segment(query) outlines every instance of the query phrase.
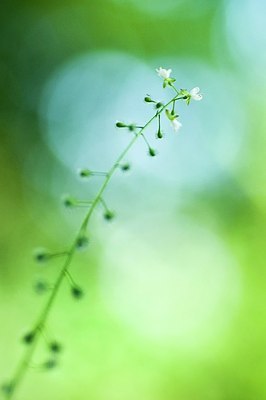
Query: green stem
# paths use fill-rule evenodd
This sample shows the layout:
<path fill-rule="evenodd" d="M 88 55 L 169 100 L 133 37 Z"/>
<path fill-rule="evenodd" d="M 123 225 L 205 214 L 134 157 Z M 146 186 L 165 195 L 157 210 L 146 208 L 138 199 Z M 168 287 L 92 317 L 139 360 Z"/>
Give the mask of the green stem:
<path fill-rule="evenodd" d="M 101 204 L 102 203 L 104 210 L 108 212 L 109 210 L 109 209 L 106 203 L 102 197 L 100 200 Z"/>
<path fill-rule="evenodd" d="M 174 115 L 175 113 L 175 101 L 173 101 L 171 114 Z"/>
<path fill-rule="evenodd" d="M 66 269 L 65 274 L 66 278 L 68 279 L 69 283 L 73 288 L 74 286 L 75 288 L 76 284 L 69 271 L 67 270 Z"/>
<path fill-rule="evenodd" d="M 95 171 L 91 171 L 92 175 L 97 176 L 106 176 L 107 174 L 107 172 Z"/>
<path fill-rule="evenodd" d="M 145 135 L 142 133 L 142 136 L 149 150 L 151 147 Z"/>
<path fill-rule="evenodd" d="M 69 269 L 76 250 L 76 244 L 77 240 L 86 229 L 89 221 L 96 207 L 101 200 L 103 194 L 111 179 L 121 162 L 140 136 L 143 136 L 143 132 L 170 104 L 179 99 L 178 96 L 178 91 L 171 85 L 176 91 L 177 95 L 174 97 L 158 111 L 156 113 L 136 134 L 122 152 L 109 170 L 105 175 L 104 181 L 93 201 L 91 202 L 91 206 L 86 215 L 81 225 L 79 230 L 72 243 L 68 252 L 66 252 L 67 257 L 58 276 L 52 291 L 35 325 L 35 332 L 36 332 L 33 343 L 29 346 L 23 355 L 15 371 L 14 376 L 11 382 L 13 389 L 9 394 L 5 394 L 7 399 L 13 399 L 18 386 L 24 377 L 28 369 L 38 343 L 41 334 L 41 330 L 45 327 L 47 319 L 54 303 L 58 292 L 65 277 L 69 278 Z"/>

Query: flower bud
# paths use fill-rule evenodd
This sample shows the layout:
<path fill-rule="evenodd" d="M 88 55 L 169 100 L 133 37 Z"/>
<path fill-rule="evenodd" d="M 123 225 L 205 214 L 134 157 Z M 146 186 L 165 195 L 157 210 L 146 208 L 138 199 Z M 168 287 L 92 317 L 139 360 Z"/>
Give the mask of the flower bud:
<path fill-rule="evenodd" d="M 160 129 L 159 129 L 156 136 L 158 139 L 162 139 L 163 137 L 163 135 Z"/>
<path fill-rule="evenodd" d="M 78 249 L 82 249 L 86 247 L 88 245 L 89 241 L 88 237 L 85 235 L 81 235 L 77 238 L 76 242 L 76 246 Z"/>
<path fill-rule="evenodd" d="M 77 286 L 72 286 L 71 291 L 72 296 L 77 299 L 79 299 L 83 297 L 84 295 L 84 293 L 82 289 Z"/>
<path fill-rule="evenodd" d="M 130 164 L 128 163 L 124 163 L 126 164 L 123 164 L 120 166 L 121 170 L 125 172 L 126 171 L 130 170 Z"/>
<path fill-rule="evenodd" d="M 83 178 L 87 178 L 93 175 L 92 171 L 88 169 L 81 169 L 83 170 L 79 170 L 79 176 Z"/>
<path fill-rule="evenodd" d="M 160 102 L 156 103 L 156 107 L 155 105 L 156 109 L 158 109 L 164 106 L 164 104 Z"/>
<path fill-rule="evenodd" d="M 34 257 L 37 262 L 43 263 L 49 260 L 51 256 L 50 252 L 48 250 L 44 249 L 36 249 L 34 252 Z"/>
<path fill-rule="evenodd" d="M 49 286 L 47 282 L 40 280 L 38 280 L 38 281 L 34 283 L 34 289 L 36 293 L 41 295 L 42 294 L 48 291 L 49 290 Z"/>
<path fill-rule="evenodd" d="M 49 344 L 49 348 L 52 353 L 56 353 L 57 354 L 61 352 L 62 351 L 62 347 L 61 344 L 55 341 L 54 341 Z"/>
<path fill-rule="evenodd" d="M 22 339 L 24 343 L 28 345 L 32 344 L 35 338 L 36 334 L 36 332 L 35 331 L 31 331 L 24 335 Z"/>
<path fill-rule="evenodd" d="M 136 125 L 135 124 L 132 124 L 128 125 L 128 127 L 129 131 L 134 132 L 136 128 Z"/>
<path fill-rule="evenodd" d="M 50 370 L 54 368 L 58 365 L 58 362 L 54 359 L 48 359 L 47 361 L 43 363 L 43 367 L 48 370 Z"/>
<path fill-rule="evenodd" d="M 115 214 L 111 211 L 110 210 L 106 210 L 104 214 L 104 219 L 108 221 L 110 221 L 114 218 Z"/>
<path fill-rule="evenodd" d="M 152 158 L 153 157 L 156 155 L 156 152 L 153 148 L 149 147 L 149 154 Z"/>
<path fill-rule="evenodd" d="M 155 101 L 151 99 L 151 98 L 148 94 L 144 99 L 145 102 L 150 103 L 154 103 Z"/>
<path fill-rule="evenodd" d="M 69 195 L 64 195 L 62 201 L 63 201 L 63 205 L 68 208 L 74 207 L 76 204 L 76 199 Z"/>
<path fill-rule="evenodd" d="M 116 121 L 116 127 L 121 128 L 125 128 L 129 126 L 127 125 L 122 122 L 118 121 L 117 123 Z"/>

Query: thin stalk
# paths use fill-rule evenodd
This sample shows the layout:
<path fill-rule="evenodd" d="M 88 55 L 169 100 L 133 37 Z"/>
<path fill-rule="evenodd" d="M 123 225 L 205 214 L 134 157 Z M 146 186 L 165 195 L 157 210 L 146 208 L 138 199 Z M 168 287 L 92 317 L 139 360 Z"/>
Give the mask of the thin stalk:
<path fill-rule="evenodd" d="M 104 210 L 108 212 L 109 210 L 109 209 L 106 203 L 103 199 L 102 197 L 100 200 L 101 204 L 102 203 Z"/>
<path fill-rule="evenodd" d="M 95 171 L 91 171 L 92 175 L 97 176 L 106 176 L 107 174 L 107 172 Z"/>
<path fill-rule="evenodd" d="M 70 247 L 68 252 L 66 252 L 67 257 L 57 278 L 55 284 L 47 301 L 37 320 L 34 330 L 35 332 L 34 340 L 26 350 L 18 364 L 14 374 L 13 379 L 9 382 L 12 384 L 13 390 L 8 394 L 6 394 L 6 398 L 10 400 L 14 398 L 16 392 L 19 385 L 23 379 L 30 365 L 41 334 L 41 330 L 45 327 L 48 317 L 53 306 L 58 292 L 65 277 L 69 279 L 69 269 L 76 250 L 76 243 L 81 234 L 86 230 L 89 221 L 96 207 L 101 200 L 102 196 L 112 177 L 124 158 L 140 136 L 143 136 L 143 132 L 171 103 L 182 98 L 178 97 L 178 92 L 172 84 L 171 86 L 177 94 L 167 103 L 151 118 L 148 121 L 136 134 L 121 153 L 105 176 L 103 183 L 94 199 L 91 203 L 91 206 L 86 215 Z"/>

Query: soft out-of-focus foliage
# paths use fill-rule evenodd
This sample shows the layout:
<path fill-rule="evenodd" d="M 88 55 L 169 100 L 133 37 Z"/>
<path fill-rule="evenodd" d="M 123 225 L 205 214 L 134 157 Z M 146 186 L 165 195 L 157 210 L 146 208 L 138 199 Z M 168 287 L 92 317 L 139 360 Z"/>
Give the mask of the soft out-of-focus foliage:
<path fill-rule="evenodd" d="M 116 119 L 142 123 L 151 115 L 150 107 L 142 101 L 147 92 L 160 101 L 168 98 L 169 89 L 163 90 L 154 68 L 161 66 L 173 69 L 179 87 L 201 86 L 205 101 L 190 106 L 180 105 L 183 128 L 176 136 L 167 121 L 163 122 L 164 140 L 155 140 L 156 126 L 147 133 L 159 156 L 149 159 L 144 144 L 139 142 L 129 156 L 133 171 L 115 177 L 106 194 L 108 203 L 118 216 L 111 224 L 105 224 L 99 208 L 90 227 L 91 243 L 89 251 L 74 258 L 72 270 L 77 281 L 81 283 L 87 295 L 78 303 L 73 303 L 67 285 L 63 287 L 49 323 L 49 331 L 65 346 L 60 367 L 49 373 L 42 373 L 35 367 L 45 359 L 45 348 L 40 348 L 27 379 L 21 388 L 20 399 L 37 399 L 154 400 L 243 400 L 266 399 L 265 370 L 266 355 L 265 190 L 265 66 L 265 41 L 264 18 L 266 6 L 261 0 L 230 1 L 194 0 L 163 1 L 113 0 L 51 2 L 26 0 L 2 4 L 1 11 L 1 56 L 0 67 L 1 95 L 0 173 L 1 177 L 0 284 L 1 317 L 0 374 L 3 380 L 11 374 L 22 350 L 20 338 L 30 327 L 44 300 L 32 291 L 33 284 L 41 277 L 52 283 L 60 266 L 59 259 L 44 267 L 35 266 L 31 256 L 33 247 L 41 245 L 53 249 L 62 249 L 69 243 L 84 215 L 84 210 L 63 210 L 60 203 L 61 194 L 67 193 L 91 199 L 100 183 L 100 176 L 85 183 L 78 179 L 75 172 L 81 166 L 105 171 L 130 138 L 130 133 L 117 131 L 114 127 Z"/>

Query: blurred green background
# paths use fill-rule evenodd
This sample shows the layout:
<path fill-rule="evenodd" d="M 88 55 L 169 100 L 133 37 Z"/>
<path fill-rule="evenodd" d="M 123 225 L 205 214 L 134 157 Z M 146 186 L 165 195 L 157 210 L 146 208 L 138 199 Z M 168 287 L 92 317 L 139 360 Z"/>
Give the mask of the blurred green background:
<path fill-rule="evenodd" d="M 100 206 L 90 224 L 90 250 L 76 254 L 71 270 L 75 279 L 87 293 L 81 302 L 72 300 L 67 282 L 63 286 L 48 323 L 48 334 L 62 343 L 64 348 L 59 367 L 49 372 L 40 371 L 39 365 L 49 356 L 43 342 L 16 397 L 21 400 L 45 399 L 102 400 L 243 400 L 266 399 L 266 304 L 265 241 L 266 236 L 265 167 L 265 88 L 266 46 L 265 21 L 266 3 L 261 0 L 106 0 L 26 1 L 2 2 L 1 9 L 1 58 L 0 62 L 1 106 L 0 164 L 1 170 L 0 291 L 1 311 L 0 377 L 2 381 L 9 379 L 23 351 L 21 337 L 31 326 L 47 296 L 34 294 L 33 286 L 37 279 L 45 279 L 52 285 L 60 267 L 60 259 L 44 266 L 34 264 L 31 250 L 40 245 L 53 250 L 63 250 L 71 243 L 86 210 L 65 210 L 60 201 L 62 194 L 68 193 L 83 199 L 91 199 L 101 184 L 101 178 L 81 182 L 77 176 L 76 169 L 86 167 L 96 170 L 107 170 L 130 138 L 130 133 L 118 131 L 114 126 L 116 119 L 143 124 L 152 114 L 152 108 L 142 100 L 146 93 L 163 102 L 172 96 L 170 88 L 163 90 L 155 71 L 160 66 L 172 69 L 178 88 L 200 86 L 204 96 L 203 102 L 179 106 L 178 110 L 183 127 L 179 134 L 174 133 L 167 121 L 163 121 L 164 140 L 155 140 L 156 126 L 150 127 L 146 134 L 159 155 L 154 158 L 148 157 L 145 145 L 140 140 L 127 158 L 133 169 L 127 174 L 117 173 L 106 193 L 105 199 L 117 218 L 110 224 L 104 222 Z"/>

